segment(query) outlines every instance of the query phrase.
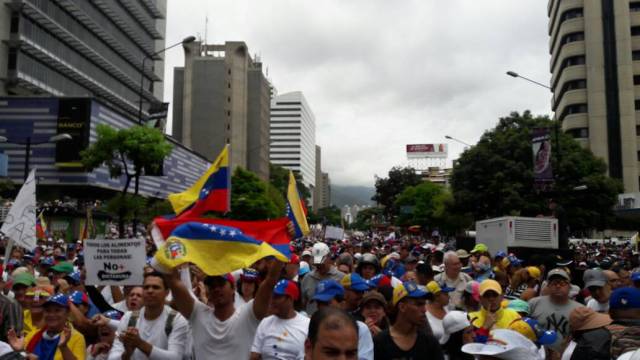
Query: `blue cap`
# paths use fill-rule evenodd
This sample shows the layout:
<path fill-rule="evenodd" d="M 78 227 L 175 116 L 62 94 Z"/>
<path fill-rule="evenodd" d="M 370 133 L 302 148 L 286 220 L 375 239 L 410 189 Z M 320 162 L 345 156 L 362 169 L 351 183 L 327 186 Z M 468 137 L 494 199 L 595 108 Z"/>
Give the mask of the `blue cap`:
<path fill-rule="evenodd" d="M 635 272 L 631 274 L 631 279 L 633 282 L 640 281 L 640 271 L 636 272 Z"/>
<path fill-rule="evenodd" d="M 81 275 L 80 271 L 75 271 L 65 276 L 65 278 L 69 278 L 70 279 L 77 284 L 79 284 L 81 281 Z"/>
<path fill-rule="evenodd" d="M 501 250 L 497 252 L 494 257 L 495 258 L 501 257 L 502 258 L 507 257 L 507 254 L 503 251 Z"/>
<path fill-rule="evenodd" d="M 315 294 L 312 300 L 324 302 L 328 302 L 337 296 L 344 297 L 344 288 L 336 281 L 332 279 L 328 279 L 319 282 L 315 290 Z"/>
<path fill-rule="evenodd" d="M 42 305 L 45 306 L 48 304 L 52 304 L 68 308 L 69 298 L 65 295 L 61 293 L 59 293 L 49 297 L 49 299 Z"/>
<path fill-rule="evenodd" d="M 523 261 L 517 258 L 516 256 L 512 255 L 507 257 L 511 265 L 517 266 L 522 265 Z"/>
<path fill-rule="evenodd" d="M 42 265 L 53 266 L 55 262 L 53 257 L 44 257 L 40 260 L 40 264 Z"/>
<path fill-rule="evenodd" d="M 16 268 L 22 266 L 22 264 L 18 259 L 12 258 L 7 263 L 7 267 Z"/>
<path fill-rule="evenodd" d="M 273 290 L 273 294 L 280 295 L 286 295 L 290 297 L 295 301 L 299 299 L 300 292 L 297 284 L 293 281 L 285 279 L 282 279 L 275 285 Z"/>
<path fill-rule="evenodd" d="M 364 292 L 370 290 L 370 286 L 359 274 L 355 273 L 351 273 L 344 276 L 340 282 L 342 286 L 346 289 L 348 289 L 359 292 Z"/>
<path fill-rule="evenodd" d="M 535 334 L 537 339 L 537 343 L 540 345 L 547 345 L 555 343 L 557 336 L 557 332 L 554 330 L 547 330 L 540 326 L 537 320 L 532 318 L 526 317 L 522 319 L 531 327 Z"/>
<path fill-rule="evenodd" d="M 625 287 L 623 288 L 619 288 L 613 291 L 610 297 L 609 301 L 610 309 L 640 309 L 640 289 L 632 287 Z"/>
<path fill-rule="evenodd" d="M 121 319 L 123 315 L 120 311 L 114 310 L 109 310 L 105 312 L 104 311 L 103 315 L 108 318 L 112 320 L 116 320 L 117 321 Z"/>

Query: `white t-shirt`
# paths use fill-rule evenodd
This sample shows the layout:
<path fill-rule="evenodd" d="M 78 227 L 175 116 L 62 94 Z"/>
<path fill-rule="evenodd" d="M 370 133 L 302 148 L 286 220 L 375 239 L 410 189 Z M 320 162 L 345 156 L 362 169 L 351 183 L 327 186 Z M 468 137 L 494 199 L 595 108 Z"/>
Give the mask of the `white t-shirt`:
<path fill-rule="evenodd" d="M 370 331 L 367 325 L 361 321 L 357 321 L 359 338 L 358 341 L 358 360 L 374 360 L 374 346 L 372 336 Z"/>
<path fill-rule="evenodd" d="M 586 306 L 592 309 L 596 312 L 604 313 L 608 313 L 609 311 L 609 302 L 601 303 L 596 300 L 596 299 L 592 298 L 587 302 Z"/>
<path fill-rule="evenodd" d="M 253 299 L 241 308 L 237 308 L 234 314 L 227 320 L 221 321 L 215 317 L 213 308 L 210 307 L 201 302 L 196 300 L 189 321 L 192 330 L 193 338 L 194 351 L 196 359 L 215 359 L 219 360 L 234 359 L 249 359 L 251 347 L 259 322 L 253 311 Z"/>
<path fill-rule="evenodd" d="M 145 307 L 140 310 L 139 316 L 135 327 L 138 329 L 141 339 L 153 345 L 149 359 L 160 360 L 181 360 L 185 353 L 185 345 L 189 332 L 189 327 L 185 318 L 177 312 L 174 318 L 172 330 L 168 338 L 165 333 L 167 318 L 171 310 L 168 306 L 165 306 L 161 315 L 157 318 L 153 320 L 147 320 L 144 316 Z M 109 353 L 108 360 L 120 360 L 125 349 L 117 336 Z M 132 312 L 127 312 L 120 321 L 117 332 L 121 334 L 126 331 Z M 146 355 L 137 348 L 130 359 L 139 360 L 148 359 Z"/>
<path fill-rule="evenodd" d="M 561 360 L 570 360 L 573 353 L 577 345 L 577 343 L 573 341 L 570 341 L 563 353 L 561 357 Z"/>
<path fill-rule="evenodd" d="M 276 359 L 293 360 L 304 358 L 304 344 L 307 336 L 310 319 L 298 313 L 297 312 L 295 317 L 291 319 L 282 319 L 274 315 L 267 317 L 262 320 L 257 328 L 251 351 L 260 354 L 262 360 Z"/>
<path fill-rule="evenodd" d="M 427 310 L 426 314 L 428 321 L 434 337 L 438 340 L 441 345 L 445 343 L 448 339 L 448 336 L 445 336 L 445 333 L 443 325 L 443 319 L 439 319 L 433 315 Z M 448 312 L 446 308 L 445 307 L 445 312 Z"/>

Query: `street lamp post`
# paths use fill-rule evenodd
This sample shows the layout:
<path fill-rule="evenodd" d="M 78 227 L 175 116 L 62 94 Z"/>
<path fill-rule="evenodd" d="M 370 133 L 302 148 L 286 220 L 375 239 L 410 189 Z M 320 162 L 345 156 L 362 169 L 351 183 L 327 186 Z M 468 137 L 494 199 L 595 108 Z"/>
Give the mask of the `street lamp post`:
<path fill-rule="evenodd" d="M 31 136 L 25 138 L 24 142 L 18 142 L 8 141 L 8 137 L 0 136 L 0 143 L 7 143 L 17 145 L 25 145 L 25 150 L 24 173 L 24 180 L 25 182 L 29 174 L 30 156 L 31 146 L 35 146 L 48 143 L 55 143 L 61 141 L 73 139 L 71 135 L 67 133 L 61 133 L 50 137 L 47 141 L 41 141 L 33 142 Z"/>
<path fill-rule="evenodd" d="M 556 170 L 556 174 L 554 174 L 554 178 L 557 174 L 560 166 L 561 156 L 561 150 L 559 144 L 559 122 L 556 117 L 554 121 L 555 145 L 556 149 L 555 152 L 556 156 L 556 160 L 558 164 L 558 168 Z M 516 78 L 520 78 L 527 81 L 552 91 L 552 88 L 539 82 L 533 80 L 523 76 L 516 72 L 512 71 L 507 71 L 506 74 L 512 77 Z"/>
<path fill-rule="evenodd" d="M 445 135 L 445 138 L 451 140 L 452 140 L 461 144 L 465 145 L 466 147 L 470 147 L 473 146 L 468 143 L 453 137 L 449 136 L 450 135 Z"/>
<path fill-rule="evenodd" d="M 158 51 L 150 55 L 145 55 L 142 61 L 141 74 L 140 81 L 139 94 L 138 92 L 139 98 L 138 121 L 139 124 L 142 124 L 142 113 L 144 77 L 145 66 L 147 59 L 151 59 L 153 57 L 179 45 L 189 44 L 197 39 L 193 36 L 188 36 L 181 41 L 177 43 Z"/>

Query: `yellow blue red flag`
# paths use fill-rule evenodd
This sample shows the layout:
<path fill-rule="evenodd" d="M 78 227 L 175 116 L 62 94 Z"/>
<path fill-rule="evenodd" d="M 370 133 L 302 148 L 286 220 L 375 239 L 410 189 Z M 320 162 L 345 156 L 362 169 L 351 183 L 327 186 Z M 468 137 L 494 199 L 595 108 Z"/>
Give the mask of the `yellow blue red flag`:
<path fill-rule="evenodd" d="M 284 263 L 290 261 L 284 254 L 273 247 L 264 239 L 259 239 L 245 231 L 256 233 L 256 230 L 242 229 L 241 227 L 199 222 L 187 222 L 175 228 L 167 240 L 158 250 L 155 255 L 156 261 L 165 267 L 173 268 L 184 263 L 192 263 L 201 268 L 204 273 L 211 276 L 222 275 L 239 269 L 248 267 L 257 261 L 268 256 L 273 256 Z M 285 222 L 281 221 L 272 222 L 257 235 L 289 239 Z M 246 227 L 251 228 L 253 222 L 244 222 Z"/>
<path fill-rule="evenodd" d="M 310 232 L 303 203 L 300 197 L 297 189 L 296 182 L 293 172 L 289 171 L 289 181 L 287 195 L 286 216 L 292 221 L 294 228 L 294 238 L 299 238 L 306 235 Z"/>
<path fill-rule="evenodd" d="M 199 216 L 208 211 L 227 212 L 230 210 L 230 199 L 231 187 L 229 163 L 229 150 L 227 144 L 217 158 L 205 173 L 189 188 L 183 192 L 179 193 L 170 194 L 168 198 L 176 214 L 180 215 L 188 211 L 194 217 Z"/>

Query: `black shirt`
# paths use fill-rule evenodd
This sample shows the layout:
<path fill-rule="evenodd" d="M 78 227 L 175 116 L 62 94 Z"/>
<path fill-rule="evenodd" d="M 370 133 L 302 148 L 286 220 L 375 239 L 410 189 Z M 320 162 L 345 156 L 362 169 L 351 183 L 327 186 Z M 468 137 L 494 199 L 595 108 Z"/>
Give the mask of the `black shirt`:
<path fill-rule="evenodd" d="M 392 339 L 389 328 L 378 334 L 374 339 L 374 360 L 419 360 L 423 359 L 428 360 L 440 360 L 444 359 L 442 350 L 438 342 L 435 337 L 428 335 L 423 331 L 419 331 L 414 345 L 410 350 L 406 351 L 399 348 Z"/>

